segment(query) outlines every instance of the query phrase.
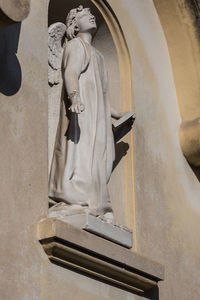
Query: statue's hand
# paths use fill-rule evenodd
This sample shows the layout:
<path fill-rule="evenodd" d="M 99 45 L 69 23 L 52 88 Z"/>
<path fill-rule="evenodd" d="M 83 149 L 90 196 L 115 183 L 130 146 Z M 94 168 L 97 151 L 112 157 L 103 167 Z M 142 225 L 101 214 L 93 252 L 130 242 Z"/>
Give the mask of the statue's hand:
<path fill-rule="evenodd" d="M 119 119 L 123 117 L 126 113 L 127 112 L 119 112 L 117 116 L 117 119 Z"/>
<path fill-rule="evenodd" d="M 124 114 L 127 114 L 123 112 L 119 112 L 112 107 L 111 108 L 111 117 L 117 120 L 121 118 L 121 116 L 122 118 Z"/>
<path fill-rule="evenodd" d="M 76 102 L 73 102 L 69 109 L 72 113 L 73 112 L 80 114 L 79 113 L 83 112 L 85 108 L 84 104 L 79 101 L 74 101 Z"/>

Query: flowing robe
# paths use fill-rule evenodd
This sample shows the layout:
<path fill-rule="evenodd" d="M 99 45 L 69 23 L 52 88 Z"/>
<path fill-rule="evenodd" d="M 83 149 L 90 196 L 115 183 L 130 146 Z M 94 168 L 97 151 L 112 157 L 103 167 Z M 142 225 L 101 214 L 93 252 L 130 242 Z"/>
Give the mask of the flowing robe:
<path fill-rule="evenodd" d="M 49 181 L 49 197 L 58 202 L 64 202 L 70 205 L 74 204 L 78 204 L 82 206 L 88 206 L 90 210 L 98 214 L 104 214 L 107 212 L 112 212 L 107 185 L 112 171 L 113 162 L 115 157 L 114 144 L 112 129 L 110 107 L 107 97 L 108 93 L 107 86 L 107 73 L 103 57 L 96 49 L 79 38 L 76 38 L 67 43 L 63 56 L 63 75 L 67 67 L 70 72 L 70 64 L 71 58 L 79 61 L 80 67 L 80 72 L 78 80 L 78 84 L 81 102 L 85 105 L 85 110 L 78 115 L 78 122 L 80 129 L 80 138 L 77 144 L 67 138 L 66 133 L 70 121 L 68 109 L 70 105 L 67 96 L 66 87 L 63 83 L 63 90 L 61 100 L 60 116 L 54 150 Z"/>

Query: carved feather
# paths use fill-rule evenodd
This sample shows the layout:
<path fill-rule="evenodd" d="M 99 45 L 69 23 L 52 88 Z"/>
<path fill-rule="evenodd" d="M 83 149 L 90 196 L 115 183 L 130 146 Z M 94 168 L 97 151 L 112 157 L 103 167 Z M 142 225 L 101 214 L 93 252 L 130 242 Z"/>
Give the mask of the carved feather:
<path fill-rule="evenodd" d="M 50 85 L 58 84 L 60 82 L 61 74 L 61 64 L 62 60 L 63 50 L 62 43 L 63 45 L 63 39 L 65 35 L 66 29 L 66 25 L 60 22 L 58 22 L 51 25 L 50 26 L 48 30 L 48 81 Z"/>

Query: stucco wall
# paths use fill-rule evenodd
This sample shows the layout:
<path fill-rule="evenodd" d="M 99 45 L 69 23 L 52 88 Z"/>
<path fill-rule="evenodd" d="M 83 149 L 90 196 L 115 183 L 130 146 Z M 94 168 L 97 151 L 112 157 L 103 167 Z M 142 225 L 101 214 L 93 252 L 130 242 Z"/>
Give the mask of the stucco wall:
<path fill-rule="evenodd" d="M 122 24 L 127 27 L 126 36 L 133 61 L 133 70 L 134 102 L 137 115 L 137 121 L 135 125 L 135 168 L 137 231 L 138 251 L 149 257 L 157 260 L 164 264 L 166 269 L 166 280 L 160 284 L 160 299 L 199 299 L 200 295 L 199 285 L 200 285 L 199 275 L 200 258 L 199 254 L 200 242 L 197 233 L 200 221 L 200 183 L 183 156 L 180 147 L 178 133 L 181 120 L 180 119 L 176 94 L 166 42 L 155 11 L 150 1 L 134 1 L 132 8 L 126 0 L 120 8 Z M 125 25 L 127 18 L 122 17 L 130 13 L 131 25 Z"/>
<path fill-rule="evenodd" d="M 198 300 L 200 296 L 200 241 L 198 237 L 198 230 L 200 222 L 200 184 L 182 154 L 179 144 L 178 133 L 180 118 L 167 45 L 153 2 L 144 0 L 108 0 L 119 20 L 127 41 L 133 64 L 133 100 L 137 118 L 134 131 L 135 141 L 135 180 L 136 200 L 137 248 L 138 252 L 165 265 L 166 271 L 166 280 L 160 285 L 160 300 L 190 299 Z M 50 299 L 66 300 L 126 299 L 141 299 L 143 298 L 50 263 L 37 239 L 37 221 L 47 213 L 48 201 L 47 195 L 48 153 L 47 144 L 48 126 L 47 54 L 47 23 L 48 1 L 32 1 L 30 16 L 22 23 L 17 55 L 22 69 L 22 82 L 20 90 L 13 96 L 0 95 L 1 112 L 0 150 L 1 164 L 1 215 L 0 295 L 3 300 Z"/>
<path fill-rule="evenodd" d="M 1 208 L 0 212 L 1 226 L 0 235 L 1 239 L 0 248 L 0 263 L 1 267 L 0 276 L 0 299 L 10 300 L 11 299 L 40 299 L 41 289 L 40 276 L 42 264 L 42 252 L 38 243 L 36 235 L 36 225 L 40 216 L 45 214 L 47 210 L 47 198 L 46 194 L 47 188 L 47 87 L 46 83 L 47 71 L 45 67 L 47 49 L 46 30 L 46 11 L 47 7 L 44 3 L 37 1 L 32 7 L 30 15 L 22 25 L 19 40 L 17 55 L 22 71 L 22 79 L 21 86 L 18 92 L 11 96 L 0 95 L 1 119 L 0 141 L 1 173 Z M 11 74 L 7 81 L 12 91 L 12 84 L 14 80 L 11 76 L 13 71 L 17 78 L 20 74 L 14 69 L 7 73 Z M 8 43 L 4 45 L 7 53 L 9 41 L 15 38 L 14 32 L 10 37 L 8 34 Z M 1 59 L 7 59 L 5 54 Z M 8 57 L 8 60 L 13 58 Z M 11 68 L 16 66 L 11 65 Z"/>

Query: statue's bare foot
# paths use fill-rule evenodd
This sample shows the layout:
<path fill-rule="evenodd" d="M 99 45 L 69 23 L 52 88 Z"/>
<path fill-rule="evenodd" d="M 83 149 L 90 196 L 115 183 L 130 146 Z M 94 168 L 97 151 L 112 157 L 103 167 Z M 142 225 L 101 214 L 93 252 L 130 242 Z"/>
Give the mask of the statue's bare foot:
<path fill-rule="evenodd" d="M 99 217 L 108 223 L 113 223 L 114 221 L 114 216 L 112 212 L 109 212 L 105 213 L 103 216 Z"/>

